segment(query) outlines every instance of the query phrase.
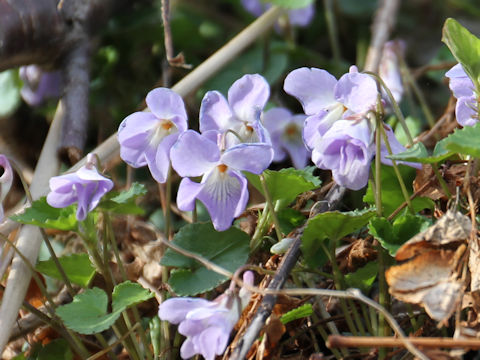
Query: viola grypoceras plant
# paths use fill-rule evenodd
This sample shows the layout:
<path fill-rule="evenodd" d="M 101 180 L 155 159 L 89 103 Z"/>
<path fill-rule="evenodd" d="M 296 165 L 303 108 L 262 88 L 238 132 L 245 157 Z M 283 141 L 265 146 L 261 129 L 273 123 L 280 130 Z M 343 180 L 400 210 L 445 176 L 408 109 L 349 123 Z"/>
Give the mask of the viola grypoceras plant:
<path fill-rule="evenodd" d="M 50 178 L 49 184 L 51 190 L 46 199 L 49 205 L 56 208 L 64 208 L 74 203 L 78 204 L 76 215 L 78 221 L 82 221 L 86 219 L 88 212 L 92 211 L 99 203 L 101 198 L 115 186 L 111 180 L 98 173 L 95 154 L 88 154 L 86 164 L 74 173 L 69 173 Z"/>
<path fill-rule="evenodd" d="M 180 354 L 183 359 L 188 359 L 196 354 L 200 354 L 207 360 L 213 360 L 216 355 L 221 355 L 225 351 L 231 332 L 238 321 L 241 313 L 250 300 L 251 292 L 244 287 L 242 287 L 236 296 L 232 288 L 212 301 L 210 301 L 200 298 L 171 298 L 162 303 L 159 308 L 159 315 L 160 319 L 168 321 L 174 324 L 179 324 L 178 332 L 187 337 L 182 345 L 180 350 Z M 243 274 L 243 282 L 248 285 L 253 285 L 254 277 L 252 272 L 248 271 Z"/>
<path fill-rule="evenodd" d="M 227 148 L 242 143 L 270 143 L 269 135 L 260 120 L 262 111 L 268 100 L 270 93 L 270 89 L 266 80 L 260 74 L 247 74 L 233 83 L 228 92 L 228 101 L 219 91 L 211 91 L 207 92 L 202 100 L 200 111 L 200 131 L 203 133 L 207 131 L 214 130 L 218 131 L 222 133 L 226 133 L 225 144 Z"/>
<path fill-rule="evenodd" d="M 378 99 L 377 84 L 370 75 L 359 73 L 356 67 L 352 66 L 349 73 L 345 74 L 337 81 L 335 77 L 324 70 L 313 68 L 302 68 L 292 71 L 285 80 L 284 88 L 287 93 L 297 98 L 301 103 L 307 116 L 303 133 L 305 143 L 312 151 L 312 160 L 316 166 L 322 169 L 331 170 L 333 177 L 338 184 L 357 191 L 367 185 L 371 161 L 375 154 L 374 132 L 376 127 L 373 114 L 375 113 Z M 391 128 L 387 125 L 383 124 L 392 152 L 397 153 L 406 150 L 395 137 Z M 380 155 L 383 163 L 391 165 L 391 161 L 385 158 L 388 153 L 385 145 L 382 143 Z"/>
<path fill-rule="evenodd" d="M 166 88 L 158 88 L 149 92 L 146 97 L 146 101 L 149 111 L 136 112 L 125 118 L 119 127 L 118 134 L 118 138 L 120 145 L 120 156 L 126 163 L 135 168 L 142 167 L 147 165 L 153 177 L 157 182 L 162 183 L 166 182 L 170 164 L 170 149 L 177 140 L 180 134 L 187 130 L 187 115 L 183 100 L 178 94 L 171 90 Z"/>
<path fill-rule="evenodd" d="M 180 176 L 184 177 L 180 184 L 177 195 L 177 206 L 184 211 L 190 211 L 194 209 L 196 199 L 200 200 L 206 207 L 211 217 L 215 230 L 222 231 L 228 229 L 231 225 L 234 218 L 239 216 L 245 209 L 249 196 L 247 186 L 247 180 L 241 171 L 247 171 L 257 174 L 262 173 L 271 163 L 273 156 L 273 151 L 271 145 L 266 143 L 243 143 L 230 147 L 225 146 L 227 134 L 212 130 L 200 134 L 192 130 L 188 130 L 181 135 L 171 150 L 172 166 Z M 187 178 L 202 176 L 201 182 L 197 183 Z"/>

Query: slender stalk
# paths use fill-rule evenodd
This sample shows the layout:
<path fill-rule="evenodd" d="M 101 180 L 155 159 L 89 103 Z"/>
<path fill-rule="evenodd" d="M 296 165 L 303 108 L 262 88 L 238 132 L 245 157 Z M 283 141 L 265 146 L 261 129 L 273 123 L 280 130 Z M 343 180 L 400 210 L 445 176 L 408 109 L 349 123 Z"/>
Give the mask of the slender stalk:
<path fill-rule="evenodd" d="M 69 293 L 72 298 L 75 294 L 75 291 L 74 291 L 70 281 L 67 276 L 57 257 L 49 239 L 45 232 L 45 229 L 39 228 L 44 241 L 46 245 L 50 255 L 66 286 Z M 27 183 L 22 173 L 14 161 L 9 161 L 12 167 L 18 175 L 24 189 L 26 197 L 30 203 L 33 203 L 33 198 Z"/>
<path fill-rule="evenodd" d="M 258 219 L 256 228 L 251 240 L 250 243 L 251 252 L 253 253 L 260 246 L 262 239 L 264 235 L 267 230 L 269 221 L 268 220 L 268 202 L 267 204 L 259 216 Z"/>
<path fill-rule="evenodd" d="M 379 280 L 379 301 L 380 305 L 387 309 L 389 302 L 388 288 L 385 277 L 385 269 L 386 271 L 385 262 L 385 251 L 380 245 L 378 248 L 378 258 L 379 270 L 378 274 Z M 388 328 L 386 322 L 384 314 L 380 313 L 379 317 L 378 336 L 383 336 L 387 335 Z M 386 357 L 386 349 L 379 349 L 379 359 L 382 359 Z"/>
<path fill-rule="evenodd" d="M 107 239 L 110 239 L 111 249 L 112 247 L 113 252 L 121 273 L 123 281 L 127 281 L 127 276 L 123 262 L 121 259 L 118 247 L 116 241 L 115 237 L 113 235 L 113 230 L 110 218 L 108 214 L 104 214 L 105 224 L 106 222 L 106 227 Z M 141 327 L 139 330 L 140 337 L 144 347 L 147 359 L 152 359 L 152 356 L 149 350 L 148 340 L 147 339 L 145 333 Z M 141 318 L 136 305 L 131 307 L 136 323 L 141 323 Z"/>
<path fill-rule="evenodd" d="M 167 177 L 166 188 L 165 200 L 166 202 L 166 210 L 164 214 L 165 218 L 165 233 L 168 240 L 170 240 L 171 236 L 171 226 L 172 228 L 171 219 L 171 208 L 172 182 L 172 168 L 171 164 L 170 164 Z"/>
<path fill-rule="evenodd" d="M 276 214 L 274 205 L 264 177 L 262 173 L 260 176 L 260 180 L 262 185 L 263 192 L 268 205 L 269 213 L 271 214 L 275 227 L 275 229 L 278 241 L 282 240 L 283 238 L 283 234 L 281 233 L 280 224 L 278 218 Z"/>
<path fill-rule="evenodd" d="M 405 184 L 400 172 L 398 168 L 398 166 L 395 160 L 391 160 L 396 175 L 403 195 L 409 209 L 412 214 L 415 214 L 415 211 L 413 207 Z M 382 125 L 381 130 L 386 147 L 389 154 L 390 155 L 392 155 L 392 151 L 385 131 Z"/>
<path fill-rule="evenodd" d="M 321 324 L 320 324 L 315 327 L 320 334 L 325 343 L 326 343 L 328 338 L 328 334 L 324 328 Z M 340 360 L 341 358 L 342 360 L 343 356 L 348 356 L 348 353 L 343 355 L 335 348 L 336 349 L 331 349 L 332 353 L 334 354 L 335 358 Z M 318 316 L 314 313 L 313 312 L 312 317 L 316 323 L 317 322 L 319 321 Z M 341 347 L 340 350 L 343 350 Z"/>
<path fill-rule="evenodd" d="M 323 3 L 325 11 L 325 18 L 327 26 L 328 33 L 330 45 L 332 50 L 333 58 L 335 64 L 339 65 L 341 60 L 341 55 L 340 46 L 338 38 L 338 33 L 335 19 L 334 4 L 334 0 L 324 0 Z"/>
<path fill-rule="evenodd" d="M 414 144 L 412 136 L 407 125 L 404 117 L 397 102 L 395 100 L 390 90 L 383 81 L 378 75 L 374 73 L 369 71 L 365 71 L 364 73 L 368 74 L 375 78 L 385 91 L 392 105 L 394 112 L 402 127 L 407 137 L 408 141 L 408 145 L 411 146 Z"/>
<path fill-rule="evenodd" d="M 382 122 L 377 114 L 375 116 L 376 120 L 376 124 L 375 139 L 376 145 L 375 168 L 375 202 L 377 214 L 380 218 L 383 213 L 382 205 L 381 190 L 381 155 L 380 157 L 381 151 L 381 136 L 380 127 L 382 127 Z"/>

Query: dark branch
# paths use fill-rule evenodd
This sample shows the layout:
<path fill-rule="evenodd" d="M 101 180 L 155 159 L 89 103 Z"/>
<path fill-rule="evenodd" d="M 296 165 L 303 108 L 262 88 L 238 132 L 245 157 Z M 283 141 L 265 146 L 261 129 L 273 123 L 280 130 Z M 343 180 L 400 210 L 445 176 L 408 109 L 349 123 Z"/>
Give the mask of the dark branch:
<path fill-rule="evenodd" d="M 246 358 L 247 353 L 258 336 L 266 321 L 272 312 L 274 306 L 278 297 L 274 295 L 266 295 L 263 299 L 254 317 L 249 326 L 233 351 L 230 359 L 237 360 Z M 278 290 L 282 288 L 290 272 L 297 262 L 300 252 L 301 238 L 304 230 L 308 223 L 307 223 L 294 231 L 289 237 L 295 238 L 295 240 L 281 262 L 278 270 L 268 288 L 270 290 Z M 327 194 L 324 201 L 318 202 L 311 213 L 309 219 L 320 213 L 336 209 L 346 190 L 346 189 L 335 184 Z"/>

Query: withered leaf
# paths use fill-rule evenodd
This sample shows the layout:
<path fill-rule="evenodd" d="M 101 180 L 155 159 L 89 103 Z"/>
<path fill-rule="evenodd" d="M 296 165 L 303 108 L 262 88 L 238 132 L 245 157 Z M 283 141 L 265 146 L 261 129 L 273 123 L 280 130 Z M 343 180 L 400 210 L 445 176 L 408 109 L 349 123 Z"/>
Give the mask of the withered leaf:
<path fill-rule="evenodd" d="M 452 277 L 456 264 L 454 251 L 431 250 L 417 256 L 409 262 L 389 268 L 386 273 L 386 280 L 390 287 L 389 292 L 398 299 L 405 302 L 422 305 L 431 318 L 438 321 L 442 321 L 446 319 L 451 315 L 462 296 L 462 284 Z"/>
<path fill-rule="evenodd" d="M 437 249 L 455 243 L 463 242 L 467 240 L 470 234 L 472 226 L 469 218 L 461 213 L 450 210 L 448 210 L 446 214 L 439 219 L 436 223 L 424 231 L 413 237 L 403 245 L 397 252 L 395 258 L 399 261 L 405 260 L 423 252 L 433 249 Z"/>

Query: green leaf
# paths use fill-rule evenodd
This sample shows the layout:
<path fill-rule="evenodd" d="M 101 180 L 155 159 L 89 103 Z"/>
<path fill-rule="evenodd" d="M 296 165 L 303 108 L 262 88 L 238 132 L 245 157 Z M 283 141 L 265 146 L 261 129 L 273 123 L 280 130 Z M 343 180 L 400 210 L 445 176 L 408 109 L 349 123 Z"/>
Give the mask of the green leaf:
<path fill-rule="evenodd" d="M 294 9 L 306 7 L 308 5 L 309 5 L 315 1 L 313 0 L 270 0 L 266 1 L 262 1 L 264 2 L 268 2 L 274 5 L 290 9 Z"/>
<path fill-rule="evenodd" d="M 381 195 L 383 211 L 385 216 L 389 215 L 399 207 L 405 200 L 399 185 L 399 183 L 394 170 L 391 166 L 382 165 L 381 170 Z M 403 165 L 399 165 L 399 169 L 410 195 L 413 192 L 412 185 L 416 175 L 416 169 Z M 411 201 L 415 211 L 419 211 L 428 208 L 433 208 L 434 204 L 431 199 L 417 197 Z M 367 191 L 363 199 L 364 202 L 371 205 L 375 205 L 375 199 L 371 183 L 369 183 Z"/>
<path fill-rule="evenodd" d="M 112 295 L 112 307 L 113 311 L 123 311 L 123 309 L 141 302 L 148 300 L 154 296 L 152 292 L 142 287 L 140 284 L 129 281 L 124 282 L 119 284 L 114 288 Z"/>
<path fill-rule="evenodd" d="M 58 259 L 63 269 L 70 281 L 83 287 L 89 286 L 88 285 L 95 273 L 95 268 L 92 264 L 87 254 L 71 254 L 73 255 L 63 256 Z M 43 274 L 59 280 L 63 280 L 61 275 L 52 259 L 44 261 L 39 261 L 35 269 Z"/>
<path fill-rule="evenodd" d="M 136 199 L 141 196 L 145 195 L 147 191 L 144 185 L 139 183 L 134 182 L 128 190 L 120 192 L 114 192 L 107 194 L 106 198 L 100 203 L 100 207 L 117 214 L 128 214 L 141 215 L 145 212 L 143 208 L 139 207 L 136 203 Z"/>
<path fill-rule="evenodd" d="M 14 112 L 20 103 L 20 88 L 17 82 L 17 74 L 15 70 L 7 70 L 0 73 L 0 118 L 5 117 L 9 115 Z"/>
<path fill-rule="evenodd" d="M 335 241 L 365 226 L 376 213 L 374 209 L 367 209 L 365 210 L 341 213 L 337 211 L 321 213 L 310 219 L 306 227 L 302 236 L 302 251 L 307 262 L 311 266 L 319 266 L 326 259 L 321 248 L 321 244 L 325 239 L 329 239 Z"/>
<path fill-rule="evenodd" d="M 376 278 L 378 273 L 378 263 L 374 261 L 371 261 L 364 266 L 358 269 L 354 273 L 346 274 L 345 277 L 345 282 L 348 288 L 356 288 L 360 289 L 363 293 L 368 294 L 368 293 Z"/>
<path fill-rule="evenodd" d="M 39 352 L 35 360 L 60 360 L 58 359 L 67 360 L 73 360 L 73 355 L 65 339 L 55 339 L 43 347 Z"/>
<path fill-rule="evenodd" d="M 292 321 L 306 317 L 311 316 L 313 313 L 313 308 L 311 304 L 310 303 L 306 303 L 282 315 L 280 319 L 283 324 L 286 324 Z"/>
<path fill-rule="evenodd" d="M 431 225 L 431 220 L 418 215 L 405 214 L 396 218 L 392 224 L 385 218 L 372 218 L 369 224 L 369 233 L 388 251 L 391 256 L 394 256 L 400 247 L 413 236 L 426 229 Z"/>
<path fill-rule="evenodd" d="M 476 158 L 480 158 L 480 123 L 478 123 L 473 126 L 466 126 L 462 129 L 455 130 L 453 134 L 451 134 L 446 138 L 444 140 L 443 146 L 448 150 L 461 154 L 465 155 L 469 155 Z"/>
<path fill-rule="evenodd" d="M 429 154 L 423 143 L 416 143 L 410 148 L 403 152 L 392 155 L 389 155 L 386 157 L 394 160 L 411 162 L 424 163 L 430 164 L 437 163 L 446 159 L 447 158 L 452 156 L 455 152 L 447 150 L 445 147 L 445 138 L 441 141 L 437 142 L 432 155 Z"/>
<path fill-rule="evenodd" d="M 56 229 L 65 231 L 77 229 L 76 209 L 76 205 L 71 205 L 64 208 L 55 208 L 50 206 L 46 201 L 46 197 L 42 197 L 32 203 L 31 207 L 27 208 L 22 214 L 11 216 L 12 220 L 25 224 L 35 225 L 44 228 Z"/>
<path fill-rule="evenodd" d="M 280 201 L 280 206 L 277 205 L 277 209 L 280 208 L 285 207 L 294 200 L 299 194 L 319 187 L 321 183 L 320 179 L 312 174 L 316 167 L 312 166 L 301 170 L 290 168 L 282 169 L 278 171 L 270 170 L 265 170 L 263 173 L 267 187 L 270 193 L 273 202 Z M 261 185 L 259 176 L 249 173 L 245 173 L 248 179 L 263 195 L 263 189 Z"/>
<path fill-rule="evenodd" d="M 306 219 L 304 215 L 300 212 L 291 208 L 284 208 L 277 212 L 277 217 L 279 221 L 282 234 L 288 234 L 294 229 L 300 226 L 304 223 Z"/>
<path fill-rule="evenodd" d="M 443 29 L 442 41 L 446 44 L 454 56 L 462 66 L 465 71 L 475 85 L 476 90 L 480 91 L 479 81 L 480 71 L 480 39 L 471 33 L 453 18 L 448 18 L 445 22 Z"/>
<path fill-rule="evenodd" d="M 249 253 L 249 236 L 239 229 L 232 227 L 226 231 L 220 232 L 215 231 L 211 223 L 199 223 L 195 224 L 189 224 L 181 228 L 174 238 L 172 242 L 179 247 L 199 255 L 228 270 L 233 272 L 246 263 Z M 161 261 L 161 265 L 180 268 L 172 272 L 168 282 L 177 295 L 186 296 L 193 295 L 211 290 L 227 280 L 226 277 L 207 269 L 202 265 L 196 261 L 168 249 L 163 257 Z"/>
<path fill-rule="evenodd" d="M 105 330 L 115 323 L 120 315 L 121 311 L 117 311 L 107 315 L 107 310 L 108 298 L 106 293 L 100 289 L 95 287 L 75 296 L 72 303 L 61 306 L 56 309 L 56 313 L 62 320 L 66 327 L 82 334 L 94 334 Z"/>
<path fill-rule="evenodd" d="M 106 330 L 115 323 L 122 311 L 128 307 L 151 298 L 153 294 L 138 284 L 127 281 L 115 286 L 112 296 L 112 313 L 107 314 L 108 297 L 104 291 L 98 288 L 87 289 L 84 293 L 75 296 L 72 303 L 61 306 L 57 308 L 56 313 L 60 317 L 67 327 L 82 334 L 94 334 Z"/>

